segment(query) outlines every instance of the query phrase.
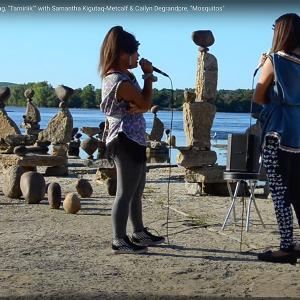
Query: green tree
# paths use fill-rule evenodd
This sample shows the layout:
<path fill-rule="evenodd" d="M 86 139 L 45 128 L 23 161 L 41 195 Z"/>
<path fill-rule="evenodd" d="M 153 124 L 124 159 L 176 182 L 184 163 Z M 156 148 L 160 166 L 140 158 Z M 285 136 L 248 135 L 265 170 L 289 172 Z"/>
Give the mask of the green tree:
<path fill-rule="evenodd" d="M 96 107 L 96 95 L 95 88 L 92 84 L 88 84 L 87 86 L 83 88 L 81 93 L 82 107 L 85 108 L 91 108 Z"/>
<path fill-rule="evenodd" d="M 22 106 L 26 105 L 26 99 L 24 95 L 24 93 L 26 89 L 25 85 L 21 84 L 23 85 L 17 85 L 10 87 L 11 92 L 11 96 L 8 101 L 8 105 Z"/>
<path fill-rule="evenodd" d="M 69 103 L 69 107 L 74 108 L 81 108 L 82 106 L 82 101 L 81 97 L 82 89 L 78 88 L 80 89 L 76 89 L 72 97 L 70 98 Z"/>
<path fill-rule="evenodd" d="M 99 106 L 102 100 L 102 90 L 100 89 L 96 89 L 95 93 L 96 91 L 96 105 Z"/>
<path fill-rule="evenodd" d="M 47 107 L 57 107 L 59 102 L 54 92 L 54 88 L 50 84 L 45 81 L 42 82 L 10 85 L 11 92 L 11 96 L 8 102 L 8 105 L 26 106 L 26 102 L 24 94 L 26 89 L 31 88 L 35 91 L 34 102 L 40 107 L 46 106 Z M 240 89 L 235 90 L 219 90 L 216 95 L 215 104 L 218 112 L 250 112 L 251 101 L 253 92 L 252 90 Z M 77 89 L 69 101 L 69 106 L 79 108 L 93 108 L 98 107 L 101 102 L 101 89 L 97 89 L 92 85 L 90 84 L 82 89 Z M 152 100 L 154 105 L 158 105 L 163 109 L 168 109 L 171 99 L 172 91 L 169 89 L 163 89 L 159 90 L 154 87 Z M 184 90 L 178 89 L 173 91 L 173 108 L 181 108 L 184 102 Z M 258 104 L 253 104 L 253 112 L 258 112 L 261 108 Z"/>
<path fill-rule="evenodd" d="M 56 102 L 53 102 L 53 96 L 54 90 L 52 86 L 45 81 L 34 84 L 32 87 L 35 93 L 34 98 L 39 107 L 47 107 L 54 106 L 52 105 Z"/>

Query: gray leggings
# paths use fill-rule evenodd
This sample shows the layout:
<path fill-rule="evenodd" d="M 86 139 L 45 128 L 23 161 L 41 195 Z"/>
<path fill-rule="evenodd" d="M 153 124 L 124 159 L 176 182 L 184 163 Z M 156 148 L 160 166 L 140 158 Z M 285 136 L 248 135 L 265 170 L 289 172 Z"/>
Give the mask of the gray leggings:
<path fill-rule="evenodd" d="M 127 220 L 129 215 L 133 228 L 133 232 L 138 232 L 144 229 L 142 218 L 142 203 L 141 199 L 145 185 L 146 177 L 146 163 L 140 163 L 133 160 L 126 152 L 123 145 L 123 148 L 118 141 L 113 143 L 113 148 L 110 154 L 115 163 L 117 172 L 117 189 L 115 198 L 112 209 L 112 216 L 113 238 L 124 238 L 126 235 Z"/>

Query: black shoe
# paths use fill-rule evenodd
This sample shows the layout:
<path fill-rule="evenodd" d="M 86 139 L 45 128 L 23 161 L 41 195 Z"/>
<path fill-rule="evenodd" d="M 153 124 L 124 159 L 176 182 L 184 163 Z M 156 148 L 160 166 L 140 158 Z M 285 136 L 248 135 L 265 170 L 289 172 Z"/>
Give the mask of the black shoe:
<path fill-rule="evenodd" d="M 121 240 L 115 241 L 113 241 L 112 246 L 112 252 L 115 254 L 140 254 L 145 253 L 148 251 L 147 247 L 137 245 L 130 241 L 130 240 L 127 235 L 126 237 Z"/>
<path fill-rule="evenodd" d="M 281 263 L 285 263 L 296 264 L 297 262 L 297 258 L 293 252 L 290 252 L 289 254 L 281 256 L 275 256 L 271 250 L 268 251 L 263 253 L 258 254 L 258 260 L 264 261 L 266 262 Z"/>
<path fill-rule="evenodd" d="M 300 258 L 300 250 L 295 250 L 295 249 L 291 252 L 298 258 Z"/>
<path fill-rule="evenodd" d="M 133 233 L 132 238 L 131 237 L 132 242 L 136 244 L 136 245 L 145 246 L 154 246 L 165 242 L 165 238 L 162 236 L 158 236 L 151 234 L 148 230 L 148 228 L 144 228 L 144 230 L 140 232 L 137 232 Z"/>

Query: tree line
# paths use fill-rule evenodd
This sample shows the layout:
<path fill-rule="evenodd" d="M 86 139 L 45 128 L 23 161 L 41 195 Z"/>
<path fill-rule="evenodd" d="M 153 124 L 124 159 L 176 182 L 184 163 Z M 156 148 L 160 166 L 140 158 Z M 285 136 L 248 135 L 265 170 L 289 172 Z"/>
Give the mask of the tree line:
<path fill-rule="evenodd" d="M 44 82 L 21 84 L 12 84 L 6 83 L 6 86 L 9 86 L 11 90 L 11 96 L 7 104 L 13 106 L 26 106 L 26 100 L 24 94 L 25 90 L 30 88 L 34 90 L 35 94 L 33 98 L 34 103 L 39 107 L 58 107 L 59 101 L 55 94 L 54 88 L 47 82 L 43 81 Z M 215 103 L 218 112 L 249 112 L 250 108 L 253 91 L 248 89 L 238 89 L 236 90 L 221 90 L 217 91 Z M 98 108 L 101 101 L 101 89 L 97 89 L 91 84 L 89 84 L 83 88 L 76 89 L 74 94 L 69 101 L 69 107 L 74 108 Z M 169 89 L 163 89 L 159 90 L 155 88 L 153 90 L 153 103 L 163 109 L 168 109 L 170 106 L 171 98 L 173 98 L 173 108 L 181 110 L 184 100 L 184 89 L 177 89 L 173 91 Z M 259 111 L 260 107 L 254 103 L 253 111 Z M 0 87 L 5 85 L 4 83 L 0 83 Z"/>

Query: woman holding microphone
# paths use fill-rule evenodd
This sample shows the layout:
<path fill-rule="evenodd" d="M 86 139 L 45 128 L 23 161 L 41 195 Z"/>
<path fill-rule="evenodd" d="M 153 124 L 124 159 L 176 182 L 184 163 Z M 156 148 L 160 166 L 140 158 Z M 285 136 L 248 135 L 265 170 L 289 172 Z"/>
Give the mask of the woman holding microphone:
<path fill-rule="evenodd" d="M 135 77 L 129 70 L 138 67 L 138 61 L 139 57 L 138 50 L 139 43 L 133 35 L 123 30 L 122 26 L 115 26 L 110 29 L 104 38 L 101 49 L 99 69 L 102 79 L 102 100 L 100 108 L 105 114 L 109 124 L 108 134 L 106 140 L 108 154 L 114 160 L 117 173 L 117 190 L 112 209 L 112 226 L 113 230 L 112 251 L 117 254 L 122 253 L 147 253 L 147 247 L 165 242 L 164 237 L 151 234 L 143 224 L 142 213 L 142 196 L 145 185 L 146 175 L 146 123 L 143 115 L 152 105 L 152 85 L 154 80 L 152 63 L 142 57 L 139 63 L 143 72 L 144 86 L 140 87 Z M 132 237 L 128 237 L 126 232 L 128 216 L 130 217 L 133 228 Z"/>
<path fill-rule="evenodd" d="M 296 263 L 298 257 L 300 257 L 300 244 L 294 241 L 293 230 L 293 217 L 292 206 L 294 209 L 300 226 L 300 103 L 300 17 L 296 14 L 291 13 L 280 16 L 275 22 L 274 29 L 273 42 L 271 52 L 272 54 L 262 59 L 263 66 L 261 75 L 258 81 L 254 96 L 256 102 L 264 105 L 260 119 L 262 125 L 263 145 L 263 164 L 266 169 L 268 181 L 274 204 L 276 217 L 279 229 L 280 237 L 280 249 L 276 251 L 268 251 L 258 255 L 259 260 L 278 263 Z"/>

